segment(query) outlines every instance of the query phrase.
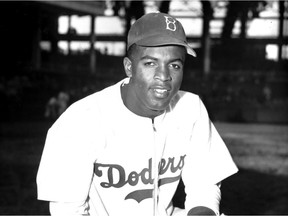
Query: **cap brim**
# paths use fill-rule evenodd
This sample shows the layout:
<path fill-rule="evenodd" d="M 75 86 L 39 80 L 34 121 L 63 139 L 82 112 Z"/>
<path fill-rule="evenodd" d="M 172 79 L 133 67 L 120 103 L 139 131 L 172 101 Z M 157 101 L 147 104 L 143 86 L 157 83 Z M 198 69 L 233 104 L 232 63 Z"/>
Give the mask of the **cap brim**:
<path fill-rule="evenodd" d="M 164 38 L 162 34 L 159 38 L 159 36 L 154 36 L 156 35 L 137 41 L 136 44 L 140 46 L 148 47 L 152 47 L 170 45 L 174 45 L 183 46 L 186 48 L 187 54 L 191 55 L 194 57 L 198 56 L 196 54 L 196 53 L 185 41 L 181 40 L 171 37 L 168 36 Z"/>

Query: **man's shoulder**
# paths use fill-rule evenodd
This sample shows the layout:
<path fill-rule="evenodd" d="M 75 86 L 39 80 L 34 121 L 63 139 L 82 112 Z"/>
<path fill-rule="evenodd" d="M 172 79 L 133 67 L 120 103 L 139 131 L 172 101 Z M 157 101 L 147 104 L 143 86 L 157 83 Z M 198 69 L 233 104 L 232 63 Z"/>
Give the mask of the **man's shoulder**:
<path fill-rule="evenodd" d="M 179 90 L 178 93 L 180 95 L 183 97 L 185 97 L 187 99 L 199 99 L 199 95 L 194 93 L 182 90 Z"/>
<path fill-rule="evenodd" d="M 174 118 L 172 119 L 177 119 L 176 121 L 181 123 L 182 124 L 190 124 L 197 120 L 199 118 L 200 112 L 201 99 L 200 98 L 197 94 L 185 91 L 178 91 L 178 92 L 175 96 L 171 101 L 169 109 L 170 116 Z M 189 119 L 189 121 L 186 120 Z"/>
<path fill-rule="evenodd" d="M 190 106 L 195 106 L 195 104 L 199 104 L 200 99 L 199 95 L 196 94 L 191 92 L 180 90 L 179 90 L 177 94 L 175 96 L 171 102 L 172 102 L 172 106 L 177 106 L 182 105 L 187 106 L 192 105 Z"/>
<path fill-rule="evenodd" d="M 116 89 L 115 85 L 110 86 L 91 94 L 76 101 L 70 105 L 60 117 L 59 116 L 58 122 L 69 122 L 73 120 L 74 121 L 90 121 L 89 119 L 95 118 L 97 117 L 98 118 L 101 112 L 101 110 L 105 110 L 105 107 L 109 106 L 109 101 L 113 101 L 113 96 L 115 102 L 116 94 Z"/>
<path fill-rule="evenodd" d="M 84 123 L 82 125 L 86 125 L 90 122 L 96 122 L 95 120 L 100 118 L 103 113 L 103 112 L 107 112 L 105 108 L 109 106 L 109 101 L 113 101 L 113 97 L 116 98 L 116 89 L 115 84 L 97 92 L 91 94 L 81 99 L 80 99 L 69 106 L 61 116 L 57 119 L 56 124 L 57 125 L 68 125 L 68 126 L 73 122 L 77 122 L 78 124 L 75 125 L 81 125 L 80 123 Z"/>
<path fill-rule="evenodd" d="M 86 108 L 98 106 L 103 103 L 109 102 L 113 97 L 117 97 L 117 90 L 119 90 L 119 88 L 117 88 L 118 84 L 116 83 L 101 90 L 93 93 L 77 101 L 73 104 L 72 105 L 76 107 L 82 108 Z"/>

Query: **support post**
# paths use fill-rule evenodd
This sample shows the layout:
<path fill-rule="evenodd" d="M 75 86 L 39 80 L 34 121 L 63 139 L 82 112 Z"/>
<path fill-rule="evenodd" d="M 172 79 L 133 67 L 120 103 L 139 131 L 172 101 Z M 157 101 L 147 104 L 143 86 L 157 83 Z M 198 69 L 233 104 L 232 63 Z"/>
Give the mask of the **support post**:
<path fill-rule="evenodd" d="M 68 20 L 68 33 L 67 31 L 68 37 L 68 42 L 67 40 L 68 44 L 68 57 L 71 53 L 71 16 L 69 13 Z"/>
<path fill-rule="evenodd" d="M 41 13 L 37 13 L 36 19 L 37 19 L 36 25 L 35 27 L 35 31 L 33 33 L 33 39 L 32 56 L 32 64 L 35 69 L 38 70 L 41 68 L 41 51 L 40 47 L 41 37 L 41 22 L 42 16 L 41 18 Z"/>
<path fill-rule="evenodd" d="M 284 3 L 286 2 L 283 1 L 279 1 L 279 24 L 278 41 L 278 62 L 281 62 L 282 60 L 282 53 L 283 37 L 283 31 L 284 15 L 284 11 L 285 7 Z"/>
<path fill-rule="evenodd" d="M 91 29 L 90 34 L 90 72 L 91 74 L 95 74 L 96 72 L 96 54 L 94 46 L 96 41 L 95 24 L 95 15 L 91 15 L 91 24 L 90 31 Z"/>
<path fill-rule="evenodd" d="M 211 66 L 211 43 L 209 31 L 210 27 L 210 21 L 213 15 L 213 11 L 211 7 L 211 5 L 209 1 L 200 1 L 202 2 L 203 14 L 203 25 L 202 40 L 203 58 L 203 70 L 204 76 L 206 76 L 210 74 Z"/>

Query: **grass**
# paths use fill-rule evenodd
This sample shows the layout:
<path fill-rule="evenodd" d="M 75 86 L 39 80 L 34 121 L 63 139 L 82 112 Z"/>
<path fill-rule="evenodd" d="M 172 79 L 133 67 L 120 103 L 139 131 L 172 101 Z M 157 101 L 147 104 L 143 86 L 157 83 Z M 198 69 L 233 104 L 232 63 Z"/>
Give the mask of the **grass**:
<path fill-rule="evenodd" d="M 216 126 L 226 143 L 236 163 L 240 169 L 239 173 L 223 181 L 222 188 L 222 194 L 221 211 L 228 215 L 267 214 L 273 215 L 288 214 L 288 126 L 282 125 L 242 124 L 236 124 L 216 123 Z M 0 182 L 0 214 L 49 214 L 48 209 L 48 204 L 37 200 L 35 180 L 47 130 L 51 123 L 47 122 L 11 122 L 0 125 L 0 163 L 0 171 L 1 175 Z"/>
<path fill-rule="evenodd" d="M 0 167 L 1 167 L 0 194 L 1 192 L 0 201 L 0 214 L 48 214 L 48 203 L 37 201 L 36 176 L 45 138 L 45 132 L 50 124 L 46 122 L 33 122 L 29 123 L 21 122 L 19 123 L 13 123 L 1 124 L 0 130 L 1 136 L 0 140 L 1 144 L 0 158 L 1 162 Z"/>
<path fill-rule="evenodd" d="M 215 125 L 226 143 L 236 163 L 240 169 L 239 173 L 225 180 L 222 186 L 222 201 L 221 205 L 222 209 L 225 214 L 256 214 L 261 215 L 266 214 L 273 215 L 288 214 L 288 130 L 288 126 L 284 125 L 252 124 L 231 124 L 219 123 Z"/>

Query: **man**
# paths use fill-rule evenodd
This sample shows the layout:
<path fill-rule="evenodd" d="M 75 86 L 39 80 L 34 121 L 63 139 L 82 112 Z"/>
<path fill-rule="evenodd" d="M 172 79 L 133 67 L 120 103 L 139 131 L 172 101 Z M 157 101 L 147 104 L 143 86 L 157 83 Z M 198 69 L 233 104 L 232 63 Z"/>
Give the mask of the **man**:
<path fill-rule="evenodd" d="M 220 183 L 224 179 L 238 171 L 225 145 L 210 120 L 203 104 L 197 95 L 179 90 L 181 84 L 186 53 L 195 56 L 195 51 L 188 46 L 182 25 L 170 15 L 161 13 L 152 13 L 143 16 L 133 24 L 129 32 L 127 45 L 128 53 L 123 62 L 125 71 L 128 77 L 118 83 L 99 92 L 93 94 L 71 105 L 49 130 L 37 177 L 38 189 L 38 199 L 49 201 L 51 214 L 68 215 L 86 214 L 103 216 L 156 215 L 160 216 L 206 214 L 219 215 L 220 189 Z M 186 194 L 185 209 L 173 208 L 172 199 L 180 179 L 184 181 Z"/>

